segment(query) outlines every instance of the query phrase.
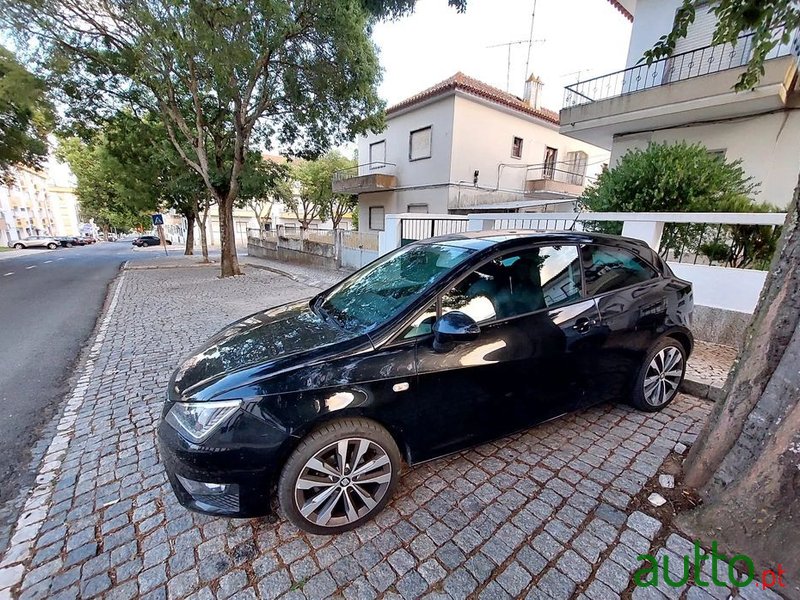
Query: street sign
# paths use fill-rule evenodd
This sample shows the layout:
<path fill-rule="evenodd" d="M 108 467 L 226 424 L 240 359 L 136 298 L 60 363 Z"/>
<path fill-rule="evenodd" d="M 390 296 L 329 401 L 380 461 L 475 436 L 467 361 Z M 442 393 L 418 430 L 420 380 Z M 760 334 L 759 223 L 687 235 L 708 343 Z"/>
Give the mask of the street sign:
<path fill-rule="evenodd" d="M 164 219 L 162 214 L 153 214 L 152 217 L 152 221 L 154 226 L 162 226 L 164 223 Z"/>

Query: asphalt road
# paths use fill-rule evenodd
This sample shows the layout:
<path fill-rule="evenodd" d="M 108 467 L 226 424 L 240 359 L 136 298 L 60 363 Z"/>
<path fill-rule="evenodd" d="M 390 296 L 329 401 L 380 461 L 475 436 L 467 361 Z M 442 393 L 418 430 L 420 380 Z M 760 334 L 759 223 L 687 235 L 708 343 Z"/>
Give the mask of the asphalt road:
<path fill-rule="evenodd" d="M 4 484 L 0 489 L 0 504 L 17 495 L 26 473 L 32 447 L 39 438 L 41 428 L 50 420 L 68 391 L 70 377 L 102 308 L 109 284 L 118 272 L 123 261 L 136 257 L 129 242 L 122 241 L 88 246 L 53 250 L 27 250 L 4 257 L 0 252 L 0 479 Z"/>

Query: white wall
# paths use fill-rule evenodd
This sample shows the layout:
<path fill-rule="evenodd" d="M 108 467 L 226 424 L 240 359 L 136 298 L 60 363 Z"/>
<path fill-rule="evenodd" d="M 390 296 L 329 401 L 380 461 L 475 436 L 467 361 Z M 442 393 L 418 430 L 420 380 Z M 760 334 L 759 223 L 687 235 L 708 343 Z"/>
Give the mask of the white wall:
<path fill-rule="evenodd" d="M 689 143 L 701 143 L 710 150 L 725 150 L 725 155 L 728 160 L 742 159 L 742 166 L 748 176 L 761 183 L 756 200 L 773 204 L 781 208 L 788 207 L 800 170 L 800 112 L 795 111 L 752 117 L 736 121 L 691 127 L 683 127 L 619 137 L 614 140 L 611 163 L 615 165 L 628 150 L 635 147 L 644 148 L 651 141 L 655 143 L 685 141 Z"/>
<path fill-rule="evenodd" d="M 405 113 L 388 116 L 386 129 L 380 133 L 370 133 L 359 138 L 358 143 L 359 164 L 369 163 L 369 144 L 386 139 L 386 162 L 395 164 L 396 168 L 384 171 L 396 174 L 401 187 L 448 183 L 452 143 L 453 111 L 453 97 L 449 96 L 421 106 L 417 106 Z M 412 131 L 429 126 L 432 126 L 431 158 L 409 161 L 409 136 Z M 369 170 L 362 168 L 359 175 L 370 174 Z M 385 170 L 378 170 L 370 172 L 380 172 Z"/>
<path fill-rule="evenodd" d="M 750 314 L 754 312 L 768 272 L 749 269 L 736 269 L 724 267 L 668 262 L 669 266 L 678 277 L 692 282 L 695 305 L 735 311 Z"/>
<path fill-rule="evenodd" d="M 682 3 L 682 0 L 638 0 L 635 10 L 634 19 L 626 64 L 626 68 L 635 66 L 642 57 L 645 51 L 653 47 L 660 37 L 670 31 L 674 22 L 675 13 Z"/>
<path fill-rule="evenodd" d="M 526 165 L 540 164 L 544 161 L 545 147 L 549 146 L 558 149 L 558 161 L 565 161 L 569 152 L 582 151 L 588 154 L 587 176 L 593 176 L 599 173 L 603 162 L 609 162 L 609 151 L 560 134 L 556 125 L 510 110 L 505 110 L 494 104 L 487 104 L 471 96 L 459 94 L 455 96 L 455 115 L 453 133 L 453 154 L 449 180 L 455 183 L 462 181 L 472 182 L 474 170 L 480 170 L 479 186 L 507 190 L 523 190 L 525 185 Z M 512 140 L 515 136 L 523 138 L 522 156 L 518 159 L 511 157 Z M 505 164 L 502 169 L 498 178 L 500 164 Z"/>

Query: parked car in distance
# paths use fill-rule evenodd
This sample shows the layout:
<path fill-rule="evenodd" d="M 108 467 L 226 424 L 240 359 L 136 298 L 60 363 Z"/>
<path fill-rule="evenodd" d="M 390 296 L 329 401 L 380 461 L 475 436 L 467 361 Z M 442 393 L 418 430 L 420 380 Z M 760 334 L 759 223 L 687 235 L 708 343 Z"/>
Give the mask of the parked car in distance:
<path fill-rule="evenodd" d="M 187 508 L 212 514 L 246 518 L 270 514 L 275 496 L 284 514 L 298 527 L 316 534 L 340 533 L 364 523 L 384 507 L 397 483 L 403 461 L 414 464 L 480 444 L 598 402 L 627 401 L 645 412 L 659 411 L 672 402 L 683 379 L 693 341 L 690 326 L 693 304 L 692 284 L 676 277 L 658 254 L 641 241 L 607 235 L 572 232 L 519 232 L 487 231 L 433 238 L 407 245 L 375 261 L 314 298 L 264 310 L 227 326 L 178 367 L 169 382 L 159 432 L 162 459 L 177 499 Z"/>
<path fill-rule="evenodd" d="M 80 237 L 74 236 L 59 236 L 54 239 L 59 242 L 60 246 L 69 248 L 75 246 L 81 246 L 87 244 Z"/>
<path fill-rule="evenodd" d="M 160 238 L 158 236 L 148 235 L 138 236 L 134 241 L 133 239 L 132 245 L 139 247 L 156 246 L 161 244 Z M 170 246 L 172 242 L 166 238 L 165 243 Z"/>
<path fill-rule="evenodd" d="M 54 249 L 58 248 L 61 244 L 55 237 L 35 235 L 34 236 L 30 236 L 9 243 L 9 247 L 12 247 L 16 249 L 39 248 L 43 248 Z"/>

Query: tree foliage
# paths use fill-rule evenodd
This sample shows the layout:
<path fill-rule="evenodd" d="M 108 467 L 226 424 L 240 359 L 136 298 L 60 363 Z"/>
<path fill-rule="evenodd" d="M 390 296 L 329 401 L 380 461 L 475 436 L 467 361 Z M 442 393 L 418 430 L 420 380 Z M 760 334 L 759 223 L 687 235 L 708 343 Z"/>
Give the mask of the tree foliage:
<path fill-rule="evenodd" d="M 149 214 L 157 209 L 156 199 L 136 179 L 125 174 L 125 165 L 118 160 L 110 150 L 108 140 L 104 134 L 98 134 L 91 142 L 87 143 L 75 137 L 62 139 L 59 144 L 57 155 L 69 165 L 77 180 L 76 194 L 79 202 L 81 217 L 86 220 L 94 219 L 95 223 L 105 229 L 112 228 L 125 231 L 138 227 L 146 226 L 149 220 Z"/>
<path fill-rule="evenodd" d="M 239 274 L 233 231 L 232 210 L 240 195 L 242 170 L 252 146 L 279 142 L 286 151 L 312 156 L 321 153 L 332 143 L 347 140 L 364 131 L 382 127 L 382 103 L 375 92 L 380 75 L 376 50 L 369 36 L 376 19 L 398 17 L 413 9 L 415 0 L 306 0 L 298 2 L 283 0 L 201 0 L 182 4 L 167 0 L 117 0 L 88 4 L 83 0 L 0 0 L 0 18 L 22 35 L 34 37 L 43 68 L 58 82 L 69 107 L 68 118 L 85 119 L 87 115 L 105 117 L 118 111 L 121 106 L 160 115 L 170 139 L 186 164 L 198 174 L 220 207 L 223 276 Z M 450 0 L 461 10 L 465 0 Z"/>
<path fill-rule="evenodd" d="M 735 86 L 738 91 L 753 89 L 764 72 L 764 63 L 770 51 L 778 44 L 789 44 L 792 35 L 800 25 L 800 3 L 790 0 L 719 0 L 712 10 L 717 18 L 717 23 L 712 40 L 713 44 L 735 44 L 745 33 L 752 38 L 748 44 L 753 50 L 746 69 Z M 673 53 L 678 40 L 685 37 L 689 27 L 695 20 L 696 10 L 699 6 L 707 4 L 707 0 L 685 0 L 676 13 L 673 28 L 668 34 L 661 36 L 654 47 L 645 52 L 643 60 L 650 64 L 656 60 L 669 57 Z"/>
<path fill-rule="evenodd" d="M 14 165 L 23 165 L 33 168 L 40 168 L 48 153 L 47 136 L 54 126 L 54 116 L 51 104 L 46 96 L 44 82 L 29 72 L 19 64 L 12 53 L 0 45 L 0 180 L 9 180 L 10 170 Z"/>
<path fill-rule="evenodd" d="M 334 193 L 332 189 L 332 177 L 336 171 L 350 167 L 355 166 L 355 161 L 346 158 L 338 152 L 332 151 L 315 160 L 296 162 L 293 167 L 293 176 L 298 184 L 298 193 L 288 200 L 287 207 L 294 212 L 303 229 L 307 229 L 310 223 L 317 218 L 324 220 L 331 219 L 334 229 L 338 228 L 344 216 L 352 209 L 356 202 L 353 196 Z"/>
<path fill-rule="evenodd" d="M 753 199 L 760 185 L 744 173 L 740 160 L 730 161 L 710 153 L 702 144 L 672 143 L 649 144 L 647 148 L 629 150 L 616 166 L 601 173 L 596 182 L 583 193 L 582 202 L 588 209 L 598 212 L 765 212 L 778 210 L 774 206 L 757 202 Z M 765 268 L 774 253 L 780 232 L 769 226 L 726 225 L 719 228 L 702 225 L 672 223 L 665 226 L 660 249 L 662 253 L 672 252 L 675 257 L 684 252 L 703 254 L 712 261 L 736 267 L 758 266 Z M 593 228 L 611 233 L 621 233 L 621 223 L 595 224 Z"/>

